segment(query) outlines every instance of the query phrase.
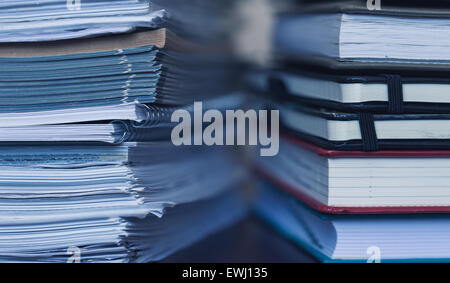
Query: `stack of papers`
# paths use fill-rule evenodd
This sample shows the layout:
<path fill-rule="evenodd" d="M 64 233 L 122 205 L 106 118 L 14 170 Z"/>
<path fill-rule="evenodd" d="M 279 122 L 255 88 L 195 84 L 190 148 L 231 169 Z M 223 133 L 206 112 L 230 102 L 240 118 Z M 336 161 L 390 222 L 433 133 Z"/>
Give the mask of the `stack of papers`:
<path fill-rule="evenodd" d="M 161 26 L 167 12 L 143 0 L 89 1 L 74 1 L 50 0 L 34 1 L 3 1 L 0 5 L 0 172 L 0 262 L 148 262 L 157 261 L 241 219 L 245 215 L 244 202 L 236 188 L 245 177 L 245 169 L 234 163 L 234 152 L 224 148 L 176 147 L 171 143 L 172 113 L 181 109 L 193 114 L 193 101 L 204 100 L 203 109 L 213 108 L 222 111 L 240 106 L 244 98 L 234 93 L 234 63 L 213 47 L 196 43 L 188 38 L 181 38 Z"/>
<path fill-rule="evenodd" d="M 203 225 L 193 233 L 177 223 L 186 221 L 191 222 L 200 213 L 213 204 L 202 204 L 199 209 L 194 204 L 187 205 L 196 209 L 183 213 L 183 204 L 216 198 L 218 204 L 234 196 L 226 190 L 240 178 L 241 171 L 236 168 L 225 152 L 195 148 L 176 148 L 170 142 L 128 143 L 116 146 L 94 145 L 81 145 L 0 146 L 1 175 L 0 180 L 1 196 L 0 213 L 2 236 L 0 261 L 28 261 L 51 262 L 66 261 L 68 248 L 74 246 L 81 250 L 81 261 L 86 262 L 115 261 L 154 261 L 166 256 L 171 252 L 198 239 L 237 219 L 243 214 L 242 202 L 236 201 L 223 211 L 217 208 L 209 218 L 199 215 Z M 176 206 L 178 212 L 171 212 L 167 217 L 164 210 Z M 168 226 L 160 230 L 151 230 L 163 224 Z"/>
<path fill-rule="evenodd" d="M 10 0 L 0 3 L 0 42 L 34 42 L 60 40 L 114 33 L 120 33 L 129 32 L 137 28 L 154 28 L 160 25 L 167 13 L 163 10 L 153 10 L 149 0 L 124 0 L 104 1 L 84 0 L 80 1 L 52 0 L 33 1 L 19 0 Z"/>
<path fill-rule="evenodd" d="M 256 210 L 284 234 L 324 261 L 449 261 L 450 251 L 441 247 L 447 245 L 450 232 L 446 227 L 450 217 L 450 176 L 447 172 L 450 165 L 450 106 L 447 94 L 450 80 L 448 76 L 448 38 L 435 37 L 436 33 L 447 34 L 449 11 L 444 7 L 439 11 L 422 3 L 411 5 L 385 1 L 380 9 L 367 10 L 367 1 L 342 0 L 331 3 L 305 1 L 299 12 L 281 16 L 274 35 L 274 49 L 279 59 L 277 68 L 271 71 L 257 70 L 248 75 L 249 88 L 265 97 L 272 108 L 279 109 L 282 132 L 279 155 L 255 159 L 255 169 L 265 181 Z M 432 53 L 423 53 L 424 48 Z"/>
<path fill-rule="evenodd" d="M 0 60 L 4 71 L 0 77 L 1 92 L 0 122 L 1 126 L 20 126 L 42 124 L 53 124 L 83 122 L 102 120 L 129 120 L 141 122 L 147 118 L 144 103 L 156 103 L 170 105 L 192 104 L 196 99 L 213 98 L 217 95 L 223 95 L 233 90 L 233 84 L 227 84 L 232 80 L 230 63 L 221 66 L 222 59 L 206 55 L 202 58 L 198 55 L 180 53 L 167 46 L 170 39 L 168 31 L 164 29 L 130 34 L 81 40 L 60 42 L 53 44 L 48 43 L 7 45 L 0 45 Z M 176 48 L 183 48 L 175 43 L 170 43 Z"/>
<path fill-rule="evenodd" d="M 183 47 L 186 43 L 165 29 L 148 31 L 89 39 L 82 39 L 58 42 L 9 44 L 0 45 L 0 60 L 4 71 L 0 77 L 0 85 L 2 89 L 0 96 L 0 131 L 12 134 L 3 136 L 2 141 L 82 141 L 123 142 L 126 137 L 123 123 L 117 122 L 105 125 L 104 121 L 127 121 L 137 124 L 149 124 L 153 125 L 170 120 L 170 114 L 180 105 L 191 105 L 195 101 L 206 99 L 211 100 L 218 96 L 225 96 L 219 106 L 237 102 L 235 98 L 226 98 L 226 94 L 233 92 L 235 83 L 232 62 L 225 63 L 225 58 L 207 54 L 203 56 L 193 53 L 196 47 L 189 43 L 189 53 L 182 53 Z M 89 122 L 91 124 L 72 124 Z"/>

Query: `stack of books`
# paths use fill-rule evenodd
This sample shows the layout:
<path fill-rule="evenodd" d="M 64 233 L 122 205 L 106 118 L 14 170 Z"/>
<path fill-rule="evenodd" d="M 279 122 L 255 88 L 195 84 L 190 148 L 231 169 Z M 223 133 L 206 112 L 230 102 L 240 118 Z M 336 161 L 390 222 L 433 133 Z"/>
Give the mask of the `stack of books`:
<path fill-rule="evenodd" d="M 255 165 L 257 172 L 266 180 L 256 206 L 258 212 L 285 235 L 324 261 L 354 261 L 358 262 L 401 261 L 450 261 L 450 174 L 450 83 L 449 26 L 450 10 L 440 1 L 381 1 L 381 7 L 375 6 L 374 1 L 304 1 L 299 12 L 281 15 L 275 28 L 274 47 L 281 67 L 270 71 L 256 71 L 248 76 L 252 89 L 272 96 L 272 104 L 279 108 L 283 131 L 279 156 L 259 158 Z"/>
<path fill-rule="evenodd" d="M 148 0 L 82 1 L 51 0 L 27 1 L 3 1 L 0 5 L 0 102 L 0 262 L 144 262 L 157 261 L 241 219 L 245 212 L 244 203 L 236 189 L 246 171 L 234 162 L 232 150 L 223 148 L 177 147 L 171 142 L 172 112 L 181 109 L 193 114 L 193 101 L 205 100 L 203 107 L 221 110 L 238 107 L 243 99 L 238 95 L 233 95 L 234 67 L 222 47 L 196 43 L 187 38 L 181 38 L 163 27 L 171 21 L 170 12 L 155 7 Z"/>

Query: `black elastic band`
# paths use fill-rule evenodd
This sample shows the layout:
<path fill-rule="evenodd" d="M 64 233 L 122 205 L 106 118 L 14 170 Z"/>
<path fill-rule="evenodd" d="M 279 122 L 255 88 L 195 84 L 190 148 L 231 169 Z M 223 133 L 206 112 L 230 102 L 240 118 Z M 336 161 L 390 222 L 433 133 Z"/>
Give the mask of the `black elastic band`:
<path fill-rule="evenodd" d="M 388 109 L 389 113 L 395 113 L 393 114 L 403 113 L 403 93 L 402 80 L 401 76 L 397 75 L 385 75 L 387 81 L 388 89 L 388 96 L 389 102 Z"/>
<path fill-rule="evenodd" d="M 374 118 L 372 114 L 368 113 L 360 113 L 359 116 L 359 121 L 361 134 L 362 138 L 363 148 L 364 151 L 378 151 L 379 149 L 377 136 L 375 126 Z"/>

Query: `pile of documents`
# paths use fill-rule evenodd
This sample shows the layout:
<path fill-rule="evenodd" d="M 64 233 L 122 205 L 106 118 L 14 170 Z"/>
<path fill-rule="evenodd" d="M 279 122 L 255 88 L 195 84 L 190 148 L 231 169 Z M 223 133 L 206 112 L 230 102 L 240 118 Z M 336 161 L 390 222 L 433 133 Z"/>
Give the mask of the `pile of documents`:
<path fill-rule="evenodd" d="M 163 9 L 159 10 L 152 10 L 150 0 L 114 0 L 110 1 L 74 0 L 69 1 L 55 0 L 28 1 L 24 0 L 11 0 L 0 3 L 0 19 L 1 23 L 0 36 L 0 42 L 34 42 L 60 40 L 107 34 L 122 33 L 132 31 L 139 28 L 155 28 L 159 26 L 167 14 Z"/>
<path fill-rule="evenodd" d="M 170 138 L 172 113 L 180 108 L 192 113 L 194 100 L 205 100 L 204 108 L 212 107 L 219 110 L 238 107 L 243 98 L 234 94 L 234 64 L 217 47 L 194 43 L 188 38 L 182 39 L 162 26 L 166 21 L 170 22 L 170 11 L 155 9 L 152 3 L 142 0 L 84 1 L 49 0 L 31 1 L 3 1 L 0 5 L 0 170 L 0 262 L 147 262 L 159 260 L 239 220 L 245 214 L 244 203 L 236 189 L 246 171 L 234 162 L 232 149 L 174 146 Z"/>
<path fill-rule="evenodd" d="M 366 1 L 352 0 L 348 1 L 304 1 L 297 12 L 280 15 L 275 30 L 274 45 L 280 68 L 269 71 L 253 71 L 247 79 L 252 90 L 270 96 L 272 106 L 279 109 L 283 131 L 279 156 L 259 158 L 255 163 L 256 171 L 265 178 L 256 210 L 267 220 L 284 234 L 323 261 L 353 261 L 360 262 L 399 261 L 450 261 L 450 255 L 450 184 L 450 98 L 447 94 L 450 90 L 450 56 L 448 52 L 450 28 L 450 9 L 437 3 L 382 1 L 381 9 L 368 9 Z"/>

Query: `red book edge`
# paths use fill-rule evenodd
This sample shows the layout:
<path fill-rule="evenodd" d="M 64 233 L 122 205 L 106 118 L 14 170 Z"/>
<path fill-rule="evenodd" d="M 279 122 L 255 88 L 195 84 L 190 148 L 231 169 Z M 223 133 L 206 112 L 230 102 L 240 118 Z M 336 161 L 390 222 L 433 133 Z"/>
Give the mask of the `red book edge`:
<path fill-rule="evenodd" d="M 450 157 L 450 150 L 423 150 L 419 151 L 409 150 L 392 150 L 372 152 L 356 151 L 350 151 L 328 150 L 304 141 L 300 139 L 287 134 L 282 134 L 281 136 L 282 138 L 311 151 L 321 156 L 330 158 L 349 157 L 364 157 L 368 158 L 373 157 Z"/>
<path fill-rule="evenodd" d="M 255 173 L 274 185 L 274 186 L 291 195 L 295 198 L 317 211 L 323 214 L 339 215 L 362 214 L 407 214 L 430 213 L 428 214 L 437 213 L 450 213 L 450 206 L 420 206 L 384 207 L 338 207 L 325 205 L 309 196 L 301 192 L 290 185 L 267 173 L 259 168 L 255 167 L 253 168 Z"/>

